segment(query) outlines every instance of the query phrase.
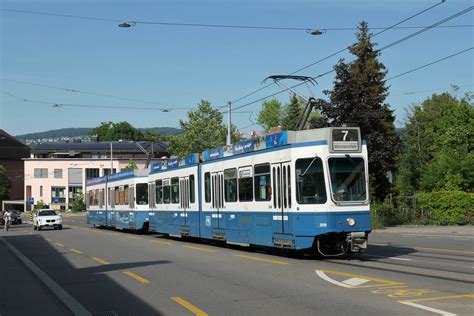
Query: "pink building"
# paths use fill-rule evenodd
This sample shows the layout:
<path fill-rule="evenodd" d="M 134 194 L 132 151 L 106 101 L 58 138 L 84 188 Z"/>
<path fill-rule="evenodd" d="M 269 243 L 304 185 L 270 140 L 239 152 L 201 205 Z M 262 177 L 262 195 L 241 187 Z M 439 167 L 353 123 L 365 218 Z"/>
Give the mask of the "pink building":
<path fill-rule="evenodd" d="M 156 143 L 141 141 L 141 142 L 121 142 L 104 142 L 82 143 L 46 143 L 38 145 L 33 151 L 31 158 L 24 159 L 25 205 L 25 210 L 30 210 L 32 201 L 35 205 L 40 201 L 54 209 L 66 210 L 71 208 L 72 201 L 79 194 L 84 194 L 86 180 L 109 174 L 112 167 L 114 173 L 126 167 L 131 161 L 135 163 L 139 169 L 144 168 L 147 161 L 156 162 L 168 156 L 165 143 Z M 111 147 L 112 149 L 112 160 L 111 157 Z"/>

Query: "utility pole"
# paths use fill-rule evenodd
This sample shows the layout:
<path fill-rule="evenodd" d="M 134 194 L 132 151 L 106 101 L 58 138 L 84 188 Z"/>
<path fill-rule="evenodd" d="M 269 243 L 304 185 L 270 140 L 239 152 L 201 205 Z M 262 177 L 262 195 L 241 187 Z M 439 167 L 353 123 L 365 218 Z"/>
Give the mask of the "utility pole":
<path fill-rule="evenodd" d="M 229 146 L 232 144 L 231 133 L 231 103 L 229 100 L 228 105 L 228 125 L 227 140 L 226 145 Z"/>
<path fill-rule="evenodd" d="M 111 141 L 110 146 L 110 157 L 111 167 L 110 174 L 111 174 L 115 173 L 113 171 L 113 146 Z"/>

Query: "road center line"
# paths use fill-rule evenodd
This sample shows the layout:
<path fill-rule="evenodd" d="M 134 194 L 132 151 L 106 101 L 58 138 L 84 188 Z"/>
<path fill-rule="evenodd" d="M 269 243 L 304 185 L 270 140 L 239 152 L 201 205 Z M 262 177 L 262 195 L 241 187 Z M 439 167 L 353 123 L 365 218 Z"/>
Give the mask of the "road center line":
<path fill-rule="evenodd" d="M 64 247 L 64 244 L 56 242 L 55 244 L 59 247 Z"/>
<path fill-rule="evenodd" d="M 443 300 L 461 298 L 474 298 L 474 294 L 465 294 L 461 295 L 457 295 L 445 296 L 438 297 L 424 298 L 407 300 L 399 301 L 402 302 L 417 302 L 426 301 Z"/>
<path fill-rule="evenodd" d="M 191 249 L 204 251 L 209 252 L 217 252 L 216 250 L 199 247 L 193 246 L 183 246 L 183 247 Z"/>
<path fill-rule="evenodd" d="M 74 315 L 88 315 L 92 316 L 92 313 L 91 313 L 73 297 L 68 293 L 61 287 L 43 271 L 37 266 L 28 258 L 25 256 L 15 247 L 9 242 L 3 238 L 0 239 L 21 261 L 48 287 L 58 298 L 63 304 L 69 308 Z"/>
<path fill-rule="evenodd" d="M 104 260 L 96 257 L 89 257 L 93 260 L 104 265 L 107 265 L 111 263 L 109 262 Z"/>
<path fill-rule="evenodd" d="M 70 251 L 75 253 L 78 254 L 83 254 L 81 251 L 73 248 L 69 249 Z"/>
<path fill-rule="evenodd" d="M 258 257 L 243 255 L 237 255 L 235 256 L 247 259 L 259 261 L 271 263 L 276 264 L 285 265 L 290 263 L 287 263 L 289 262 L 266 259 Z"/>
<path fill-rule="evenodd" d="M 139 237 L 133 236 L 127 236 L 129 235 L 125 236 L 130 239 L 140 240 L 143 238 Z"/>
<path fill-rule="evenodd" d="M 124 271 L 123 273 L 128 276 L 136 280 L 137 280 L 142 283 L 147 284 L 151 283 L 150 281 L 130 271 Z"/>
<path fill-rule="evenodd" d="M 195 315 L 198 316 L 206 316 L 209 315 L 197 307 L 190 303 L 180 297 L 172 297 L 171 299 L 190 311 Z"/>
<path fill-rule="evenodd" d="M 149 241 L 154 243 L 161 244 L 169 245 L 173 244 L 173 243 L 165 241 L 157 240 L 151 240 Z"/>

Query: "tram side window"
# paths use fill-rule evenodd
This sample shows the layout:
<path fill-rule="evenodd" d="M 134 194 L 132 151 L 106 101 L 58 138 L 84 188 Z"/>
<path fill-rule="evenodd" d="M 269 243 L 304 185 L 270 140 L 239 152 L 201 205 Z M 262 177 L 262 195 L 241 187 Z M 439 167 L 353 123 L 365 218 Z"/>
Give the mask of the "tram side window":
<path fill-rule="evenodd" d="M 137 205 L 147 205 L 148 203 L 148 184 L 146 183 L 137 183 L 136 186 L 136 197 Z"/>
<path fill-rule="evenodd" d="M 129 205 L 129 187 L 130 186 L 126 185 L 124 187 L 122 204 L 125 205 Z"/>
<path fill-rule="evenodd" d="M 195 179 L 194 175 L 190 175 L 189 177 L 190 195 L 190 203 L 195 203 Z"/>
<path fill-rule="evenodd" d="M 120 187 L 115 187 L 115 204 L 117 205 L 121 205 L 120 198 Z"/>
<path fill-rule="evenodd" d="M 327 199 L 322 162 L 320 158 L 306 158 L 304 159 L 298 159 L 295 166 L 297 197 L 297 202 L 300 204 L 321 204 L 325 203 Z"/>
<path fill-rule="evenodd" d="M 89 190 L 89 206 L 94 206 L 94 201 L 93 203 L 94 199 L 93 194 L 94 194 L 94 190 Z"/>
<path fill-rule="evenodd" d="M 170 181 L 169 179 L 167 180 L 163 180 L 163 203 L 168 204 L 169 204 L 171 200 L 170 197 Z"/>
<path fill-rule="evenodd" d="M 156 186 L 156 203 L 159 204 L 163 204 L 163 182 L 162 180 L 158 180 L 155 182 Z"/>
<path fill-rule="evenodd" d="M 99 205 L 99 189 L 96 189 L 94 193 L 94 205 L 97 206 Z"/>
<path fill-rule="evenodd" d="M 211 177 L 209 172 L 206 172 L 204 176 L 205 197 L 205 201 L 206 203 L 210 203 L 211 201 Z"/>
<path fill-rule="evenodd" d="M 99 207 L 103 208 L 101 207 L 103 207 L 105 203 L 104 202 L 104 189 L 100 189 L 99 192 L 99 199 L 98 204 L 99 202 Z"/>
<path fill-rule="evenodd" d="M 255 165 L 254 170 L 254 176 L 255 198 L 256 201 L 270 201 L 271 197 L 271 193 L 270 170 L 270 164 L 261 164 L 259 165 Z"/>
<path fill-rule="evenodd" d="M 239 195 L 239 201 L 245 202 L 246 201 L 253 201 L 253 184 L 252 171 L 252 167 L 245 167 L 239 169 L 238 189 Z"/>
<path fill-rule="evenodd" d="M 225 198 L 225 202 L 236 202 L 237 200 L 237 170 L 234 168 L 230 169 L 228 169 L 224 170 L 224 182 Z"/>
<path fill-rule="evenodd" d="M 175 178 L 171 178 L 171 203 L 179 203 L 179 178 L 177 177 L 173 177 Z"/>

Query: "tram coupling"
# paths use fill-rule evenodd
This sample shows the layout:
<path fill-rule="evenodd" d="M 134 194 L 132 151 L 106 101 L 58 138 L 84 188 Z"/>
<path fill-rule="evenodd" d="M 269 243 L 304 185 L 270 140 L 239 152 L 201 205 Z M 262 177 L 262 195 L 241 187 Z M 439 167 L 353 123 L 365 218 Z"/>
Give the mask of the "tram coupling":
<path fill-rule="evenodd" d="M 350 252 L 354 253 L 358 253 L 366 250 L 367 249 L 368 241 L 367 234 L 364 232 L 352 232 L 347 235 L 347 236 L 346 240 L 350 246 Z"/>

